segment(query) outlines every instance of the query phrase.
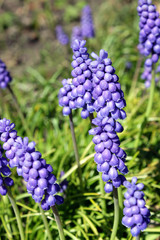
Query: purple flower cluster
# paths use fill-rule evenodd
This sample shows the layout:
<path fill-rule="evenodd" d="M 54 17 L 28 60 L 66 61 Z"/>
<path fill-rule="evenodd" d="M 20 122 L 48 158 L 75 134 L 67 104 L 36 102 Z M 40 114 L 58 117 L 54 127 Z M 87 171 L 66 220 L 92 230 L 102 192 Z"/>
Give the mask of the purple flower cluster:
<path fill-rule="evenodd" d="M 81 21 L 82 35 L 82 36 L 87 38 L 91 38 L 94 37 L 94 28 L 92 16 L 92 12 L 90 6 L 88 5 L 86 6 L 82 9 Z"/>
<path fill-rule="evenodd" d="M 13 180 L 9 177 L 11 175 L 11 171 L 7 165 L 8 165 L 8 163 L 7 159 L 3 157 L 3 150 L 0 144 L 0 194 L 2 195 L 6 195 L 7 193 L 7 187 L 5 186 L 9 186 L 9 187 L 13 185 L 14 184 Z"/>
<path fill-rule="evenodd" d="M 1 59 L 0 61 L 0 88 L 6 88 L 8 84 L 12 81 L 12 79 L 9 72 L 8 72 L 5 64 Z"/>
<path fill-rule="evenodd" d="M 152 0 L 139 0 L 137 10 L 140 17 L 140 21 L 139 25 L 140 29 L 139 40 L 140 43 L 138 47 L 139 47 L 140 53 L 145 56 L 150 56 L 148 55 L 152 54 L 152 58 L 146 60 L 146 66 L 151 66 L 153 62 L 154 63 L 158 61 L 160 53 L 160 21 L 159 14 L 156 10 L 156 6 L 152 4 Z"/>
<path fill-rule="evenodd" d="M 63 87 L 60 89 L 59 94 L 59 103 L 63 108 L 63 115 L 66 115 L 65 116 L 70 114 L 72 109 L 82 108 L 81 115 L 84 119 L 88 117 L 90 113 L 94 112 L 92 94 L 93 87 L 92 86 L 92 73 L 89 67 L 91 60 L 90 58 L 89 60 L 89 54 L 87 53 L 87 49 L 85 46 L 86 41 L 85 40 L 79 41 L 80 40 L 75 40 L 73 47 L 73 57 L 72 66 L 73 68 L 72 73 L 73 79 L 64 80 L 62 81 Z"/>
<path fill-rule="evenodd" d="M 63 45 L 67 45 L 69 43 L 69 39 L 67 35 L 63 30 L 62 26 L 58 25 L 56 28 L 56 36 L 59 42 Z"/>
<path fill-rule="evenodd" d="M 75 40 L 82 40 L 83 39 L 82 35 L 82 31 L 80 26 L 76 26 L 72 28 L 71 44 L 71 48 L 72 48 Z"/>
<path fill-rule="evenodd" d="M 150 216 L 150 212 L 145 205 L 144 194 L 141 190 L 145 187 L 144 186 L 142 183 L 136 184 L 137 180 L 136 176 L 132 178 L 132 183 L 128 182 L 129 181 L 124 181 L 124 185 L 127 189 L 127 190 L 124 195 L 125 198 L 124 203 L 125 208 L 123 210 L 124 218 L 123 216 L 122 223 L 123 225 L 129 228 L 131 228 L 131 233 L 134 237 L 139 235 L 141 231 L 143 231 L 147 226 L 150 221 L 149 216 Z"/>
<path fill-rule="evenodd" d="M 17 167 L 17 172 L 19 176 L 22 176 L 27 183 L 26 187 L 28 192 L 32 194 L 32 198 L 37 202 L 41 202 L 41 205 L 44 210 L 49 210 L 50 207 L 56 205 L 54 203 L 59 204 L 63 203 L 63 199 L 61 196 L 55 195 L 60 189 L 59 185 L 55 183 L 57 178 L 52 174 L 53 169 L 51 165 L 47 164 L 46 163 L 45 159 L 41 158 L 41 153 L 35 150 L 35 142 L 29 142 L 27 137 L 23 138 L 19 137 L 14 129 L 15 125 L 8 120 L 4 118 L 4 119 L 0 120 L 0 139 L 3 143 L 4 141 L 3 148 L 5 151 L 6 156 L 9 160 L 9 164 L 11 168 Z"/>
<path fill-rule="evenodd" d="M 141 54 L 148 57 L 145 62 L 145 68 L 144 73 L 141 77 L 146 80 L 146 86 L 149 87 L 152 76 L 151 71 L 152 73 L 152 68 L 153 64 L 157 63 L 159 59 L 160 53 L 160 21 L 159 14 L 156 10 L 156 6 L 152 4 L 152 0 L 139 0 L 137 10 L 140 17 L 139 27 L 140 27 L 139 39 L 140 45 L 139 43 L 138 48 Z M 147 56 L 151 55 L 150 56 L 150 57 Z"/>
<path fill-rule="evenodd" d="M 91 122 L 98 127 L 89 130 L 89 134 L 95 135 L 92 141 L 96 144 L 95 149 L 96 153 L 94 159 L 97 164 L 97 170 L 103 173 L 102 176 L 103 181 L 106 182 L 105 189 L 106 193 L 113 191 L 113 186 L 117 188 L 122 184 L 125 179 L 123 175 L 119 175 L 118 171 L 123 174 L 127 174 L 128 170 L 125 164 L 126 153 L 119 147 L 120 143 L 119 139 L 116 132 L 122 132 L 123 128 L 121 124 L 116 119 L 125 119 L 126 115 L 123 109 L 126 105 L 120 83 L 118 83 L 119 77 L 115 74 L 115 70 L 110 59 L 108 57 L 108 53 L 103 50 L 100 51 L 100 56 L 98 56 L 94 53 L 90 54 L 97 60 L 91 62 L 90 65 L 93 74 L 92 79 L 94 88 L 92 94 L 95 101 L 93 105 L 95 110 L 97 113 L 97 117 Z"/>

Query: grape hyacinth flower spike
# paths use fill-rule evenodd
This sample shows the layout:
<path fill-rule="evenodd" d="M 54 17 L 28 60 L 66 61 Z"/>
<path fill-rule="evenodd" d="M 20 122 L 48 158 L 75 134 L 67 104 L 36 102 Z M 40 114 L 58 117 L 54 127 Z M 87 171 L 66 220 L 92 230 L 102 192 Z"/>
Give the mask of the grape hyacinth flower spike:
<path fill-rule="evenodd" d="M 160 55 L 160 21 L 159 14 L 156 9 L 156 7 L 152 2 L 151 0 L 139 0 L 137 9 L 139 17 L 140 17 L 139 28 L 140 26 L 139 41 L 140 43 L 138 47 L 140 54 L 148 58 L 145 61 L 145 66 L 143 74 L 141 76 L 145 81 L 145 85 L 147 88 L 150 87 L 150 94 L 147 107 L 144 116 L 140 125 L 138 135 L 136 138 L 135 144 L 135 148 L 137 148 L 138 147 L 141 136 L 142 135 L 144 126 L 145 126 L 152 109 L 154 95 L 155 83 L 157 80 L 156 75 L 155 66 L 159 59 Z"/>
<path fill-rule="evenodd" d="M 11 168 L 17 167 L 17 171 L 18 175 L 23 177 L 27 184 L 26 186 L 29 193 L 32 194 L 32 198 L 39 203 L 42 201 L 41 205 L 44 210 L 48 210 L 57 203 L 63 203 L 63 198 L 55 194 L 60 190 L 60 186 L 56 183 L 56 178 L 52 172 L 53 170 L 52 166 L 46 163 L 46 161 L 42 158 L 41 153 L 35 150 L 35 146 L 36 146 L 35 142 L 29 142 L 29 139 L 26 137 L 22 138 L 18 136 L 16 131 L 14 129 L 15 125 L 5 118 L 0 121 L 0 139 L 3 143 L 3 148 L 6 152 L 6 156 L 9 160 L 9 164 Z"/>
<path fill-rule="evenodd" d="M 4 141 L 3 148 L 5 151 L 6 157 L 8 158 L 10 167 L 12 168 L 16 167 L 18 175 L 23 177 L 26 183 L 27 190 L 32 196 L 36 203 L 41 203 L 42 210 L 49 210 L 51 207 L 55 216 L 56 213 L 56 220 L 58 213 L 55 204 L 59 205 L 63 203 L 63 198 L 56 193 L 60 191 L 60 186 L 56 182 L 56 178 L 53 173 L 52 174 L 53 170 L 52 166 L 46 163 L 45 159 L 43 159 L 40 152 L 35 150 L 35 146 L 36 146 L 35 142 L 29 142 L 28 137 L 20 138 L 17 134 L 16 130 L 14 130 L 15 125 L 5 118 L 0 120 L 0 139 L 3 143 Z M 58 224 L 60 224 L 60 219 L 58 219 Z M 57 227 L 62 228 L 62 225 Z M 61 228 L 62 234 L 63 236 L 63 232 Z M 60 238 L 63 239 L 65 238 Z"/>
<path fill-rule="evenodd" d="M 57 27 L 56 25 L 56 37 L 59 42 L 63 45 L 67 45 L 69 43 L 69 39 L 67 35 L 64 31 L 62 27 L 63 26 L 58 25 Z"/>
<path fill-rule="evenodd" d="M 84 37 L 89 38 L 93 38 L 95 35 L 94 30 L 94 26 L 92 17 L 92 13 L 91 9 L 89 5 L 85 6 L 82 10 L 81 19 L 82 37 L 86 38 Z"/>
<path fill-rule="evenodd" d="M 146 87 L 150 87 L 150 85 L 152 77 L 152 69 L 154 65 L 158 62 L 160 55 L 160 21 L 159 14 L 156 9 L 156 7 L 152 2 L 151 0 L 145 0 L 147 1 L 139 0 L 138 3 L 137 11 L 140 18 L 139 26 L 140 30 L 139 37 L 139 43 L 138 48 L 140 52 L 140 54 L 146 57 L 144 74 L 142 76 L 142 80 L 143 78 L 146 82 Z M 149 70 L 149 76 L 145 73 Z"/>
<path fill-rule="evenodd" d="M 97 170 L 102 173 L 102 178 L 105 183 L 106 181 L 105 189 L 106 193 L 113 191 L 113 186 L 116 188 L 123 184 L 124 178 L 122 174 L 127 174 L 128 170 L 125 164 L 126 153 L 119 147 L 120 143 L 117 132 L 122 132 L 123 128 L 121 124 L 116 120 L 123 119 L 127 116 L 123 109 L 126 105 L 120 83 L 118 83 L 118 77 L 115 73 L 115 70 L 110 59 L 108 57 L 108 53 L 103 50 L 100 51 L 100 56 L 98 56 L 94 53 L 90 54 L 97 60 L 91 62 L 90 66 L 93 73 L 93 83 L 94 89 L 92 94 L 95 101 L 93 105 L 97 113 L 97 117 L 92 121 L 96 128 L 90 130 L 89 133 L 95 135 L 92 141 L 96 144 L 95 149 L 96 153 L 94 158 L 97 165 Z"/>
<path fill-rule="evenodd" d="M 124 216 L 122 220 L 122 224 L 128 228 L 131 228 L 131 233 L 133 237 L 136 237 L 140 235 L 140 232 L 146 229 L 148 224 L 150 221 L 149 216 L 150 218 L 150 212 L 145 205 L 144 194 L 141 190 L 144 188 L 144 185 L 141 183 L 136 184 L 137 180 L 137 178 L 133 176 L 131 184 L 129 181 L 124 181 L 124 185 L 127 189 L 127 190 L 124 195 L 125 198 L 124 203 L 125 208 L 124 206 L 123 212 Z"/>
<path fill-rule="evenodd" d="M 89 66 L 91 61 L 91 59 L 89 59 L 89 54 L 87 53 L 87 49 L 85 46 L 86 41 L 85 40 L 79 41 L 81 40 L 75 40 L 72 48 L 73 52 L 73 60 L 71 64 L 73 68 L 72 73 L 73 79 L 65 79 L 62 81 L 63 87 L 60 89 L 59 94 L 59 105 L 63 107 L 63 115 L 66 116 L 70 115 L 72 110 L 80 108 L 82 108 L 81 115 L 81 117 L 85 119 L 86 118 L 90 116 L 94 111 L 93 105 L 92 90 L 93 90 L 92 83 L 92 73 Z"/>

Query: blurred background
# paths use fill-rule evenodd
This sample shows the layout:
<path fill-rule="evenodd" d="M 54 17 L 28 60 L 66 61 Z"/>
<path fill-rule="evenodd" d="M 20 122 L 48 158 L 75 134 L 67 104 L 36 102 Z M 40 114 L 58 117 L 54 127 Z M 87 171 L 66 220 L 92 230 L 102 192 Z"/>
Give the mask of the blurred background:
<path fill-rule="evenodd" d="M 34 67 L 44 74 L 49 77 L 58 69 L 61 67 L 68 67 L 68 60 L 71 61 L 71 55 L 67 60 L 67 54 L 71 52 L 66 45 L 63 49 L 56 39 L 55 29 L 57 25 L 61 25 L 69 37 L 71 37 L 72 29 L 75 26 L 80 24 L 81 12 L 82 8 L 86 5 L 89 4 L 92 10 L 95 29 L 95 38 L 87 44 L 93 51 L 97 49 L 98 50 L 103 47 L 110 50 L 110 55 L 113 55 L 116 49 L 123 54 L 121 57 L 126 57 L 123 59 L 130 61 L 134 61 L 135 59 L 136 44 L 138 43 L 138 20 L 136 10 L 136 1 L 123 0 L 103 1 L 91 1 L 47 0 L 40 0 L 36 1 L 28 0 L 16 0 L 12 1 L 6 0 L 0 0 L 0 29 L 1 33 L 0 38 L 0 50 L 2 58 L 7 64 L 14 77 L 19 77 L 26 72 L 26 67 Z M 132 44 L 132 53 L 128 50 Z"/>

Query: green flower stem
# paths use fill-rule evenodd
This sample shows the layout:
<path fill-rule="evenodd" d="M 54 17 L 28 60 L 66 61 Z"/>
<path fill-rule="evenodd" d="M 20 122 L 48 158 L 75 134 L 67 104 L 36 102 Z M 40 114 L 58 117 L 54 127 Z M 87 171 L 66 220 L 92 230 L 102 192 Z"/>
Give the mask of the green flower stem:
<path fill-rule="evenodd" d="M 100 190 L 102 197 L 105 195 L 104 184 L 104 183 L 102 179 L 102 174 L 103 173 L 99 172 L 99 178 L 100 186 Z M 101 199 L 101 203 L 102 209 L 103 214 L 106 214 L 106 209 L 107 211 L 106 206 L 106 200 L 105 199 Z"/>
<path fill-rule="evenodd" d="M 38 206 L 39 204 L 40 211 L 42 215 L 43 222 L 45 226 L 46 232 L 47 230 L 48 239 L 51 240 L 52 240 L 52 237 L 49 227 L 46 216 L 44 213 L 44 212 L 39 202 Z"/>
<path fill-rule="evenodd" d="M 143 132 L 144 127 L 146 126 L 147 121 L 152 109 L 154 95 L 155 85 L 155 72 L 153 68 L 152 75 L 152 79 L 150 89 L 150 94 L 148 103 L 144 117 L 142 120 L 140 127 L 140 130 L 138 136 L 136 140 L 135 147 L 137 150 L 139 143 L 140 139 Z"/>
<path fill-rule="evenodd" d="M 69 116 L 70 126 L 72 137 L 73 144 L 75 156 L 77 164 L 78 170 L 78 175 L 80 182 L 81 190 L 83 187 L 82 179 L 82 175 L 81 168 L 79 158 L 78 149 L 76 141 L 75 133 L 74 128 L 73 120 L 72 115 L 72 111 L 71 114 Z"/>
<path fill-rule="evenodd" d="M 21 236 L 21 240 L 25 240 L 23 229 L 21 218 L 19 212 L 19 210 L 16 204 L 16 201 L 15 201 L 11 192 L 9 188 L 7 193 L 10 201 L 15 213 L 16 217 L 19 230 L 20 236 Z"/>
<path fill-rule="evenodd" d="M 123 215 L 123 198 L 121 186 L 119 187 L 118 188 L 118 197 L 120 212 L 120 222 L 121 222 Z"/>
<path fill-rule="evenodd" d="M 30 129 L 29 129 L 27 121 L 26 121 L 24 116 L 22 112 L 16 96 L 13 91 L 13 90 L 10 86 L 9 84 L 7 87 L 10 93 L 15 104 L 15 106 L 19 115 L 20 118 L 22 122 L 22 124 L 28 136 L 31 137 L 32 135 Z"/>
<path fill-rule="evenodd" d="M 147 118 L 148 118 L 151 112 L 152 108 L 154 95 L 155 85 L 155 73 L 153 69 L 152 74 L 152 78 L 150 90 L 150 94 L 148 103 L 145 115 L 146 117 Z"/>
<path fill-rule="evenodd" d="M 118 228 L 119 222 L 119 208 L 118 193 L 117 188 L 113 187 L 113 191 L 114 207 L 114 221 L 113 228 L 111 236 L 111 240 L 115 240 Z"/>
<path fill-rule="evenodd" d="M 58 210 L 55 205 L 53 207 L 52 205 L 52 210 L 56 221 L 59 233 L 60 239 L 61 240 L 65 240 L 65 238 L 62 225 L 58 211 Z"/>
<path fill-rule="evenodd" d="M 140 236 L 139 234 L 136 238 L 136 240 L 140 240 Z"/>

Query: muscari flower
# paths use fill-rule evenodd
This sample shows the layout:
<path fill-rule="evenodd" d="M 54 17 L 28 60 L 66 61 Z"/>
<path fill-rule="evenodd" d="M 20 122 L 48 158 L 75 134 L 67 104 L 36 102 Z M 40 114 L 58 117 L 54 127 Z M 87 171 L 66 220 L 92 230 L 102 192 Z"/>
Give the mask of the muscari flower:
<path fill-rule="evenodd" d="M 92 95 L 95 101 L 93 105 L 96 112 L 97 112 L 97 116 L 92 122 L 96 127 L 89 131 L 90 134 L 95 135 L 93 141 L 95 144 L 95 149 L 96 153 L 94 159 L 97 164 L 97 170 L 102 173 L 102 178 L 105 183 L 106 181 L 105 188 L 106 193 L 113 191 L 113 186 L 116 188 L 120 186 L 126 178 L 122 174 L 126 174 L 128 170 L 125 164 L 126 153 L 119 146 L 120 142 L 116 132 L 122 132 L 123 128 L 121 124 L 116 119 L 123 119 L 127 116 L 123 109 L 126 105 L 120 83 L 118 83 L 119 77 L 115 74 L 115 70 L 110 59 L 108 57 L 108 53 L 103 50 L 100 51 L 100 56 L 97 56 L 94 52 L 90 55 L 97 60 L 90 62 L 90 68 L 92 72 L 93 79 L 92 80 L 94 89 Z"/>
<path fill-rule="evenodd" d="M 63 107 L 63 115 L 66 116 L 70 114 L 72 109 L 75 109 L 82 108 L 81 115 L 82 118 L 86 119 L 89 115 L 89 114 L 94 112 L 93 103 L 92 92 L 93 88 L 92 83 L 92 73 L 89 66 L 90 66 L 91 59 L 89 59 L 89 54 L 87 53 L 87 49 L 85 46 L 86 41 L 84 40 L 80 41 L 76 39 L 72 47 L 73 51 L 73 60 L 71 64 L 73 68 L 72 73 L 73 78 L 68 80 L 64 79 L 62 82 L 63 86 L 60 90 L 59 93 L 59 105 Z"/>
<path fill-rule="evenodd" d="M 93 38 L 95 34 L 94 33 L 94 28 L 92 16 L 92 12 L 90 6 L 88 5 L 86 6 L 82 9 L 81 22 L 82 35 L 85 39 L 85 37 L 88 38 Z"/>
<path fill-rule="evenodd" d="M 82 31 L 80 26 L 76 26 L 72 28 L 71 44 L 71 48 L 72 48 L 75 40 L 82 40 L 83 39 L 82 35 Z"/>
<path fill-rule="evenodd" d="M 11 77 L 9 72 L 8 72 L 5 64 L 1 59 L 0 62 L 0 88 L 6 88 L 8 84 L 12 81 L 12 77 Z"/>
<path fill-rule="evenodd" d="M 142 74 L 142 78 L 146 80 L 146 87 L 149 87 L 151 82 L 152 74 L 151 75 L 153 65 L 158 62 L 160 54 L 160 21 L 159 14 L 156 10 L 156 6 L 154 4 L 153 5 L 151 0 L 139 0 L 137 10 L 140 17 L 139 27 L 140 27 L 139 39 L 139 43 L 138 48 L 141 54 L 147 57 L 146 61 L 145 62 L 145 67 L 144 74 Z M 146 75 L 149 70 L 149 76 Z"/>
<path fill-rule="evenodd" d="M 63 26 L 58 25 L 56 28 L 56 36 L 59 42 L 63 45 L 67 45 L 69 41 L 69 39 L 67 35 L 64 31 L 62 27 Z"/>
<path fill-rule="evenodd" d="M 124 217 L 122 219 L 122 224 L 128 228 L 131 228 L 131 233 L 134 237 L 139 235 L 141 231 L 143 231 L 147 226 L 150 221 L 149 216 L 150 216 L 150 212 L 145 205 L 144 194 L 141 190 L 144 188 L 144 185 L 141 183 L 136 184 L 137 180 L 136 176 L 135 178 L 134 176 L 131 183 L 127 181 L 124 181 L 124 185 L 127 189 L 127 190 L 124 195 L 125 199 L 124 202 L 124 206 L 125 206 L 123 210 Z"/>
<path fill-rule="evenodd" d="M 18 136 L 16 131 L 14 129 L 15 125 L 5 118 L 0 120 L 0 139 L 3 143 L 4 141 L 3 148 L 5 151 L 6 156 L 9 160 L 9 164 L 11 168 L 17 167 L 17 172 L 19 176 L 22 176 L 27 184 L 26 185 L 28 193 L 32 194 L 32 198 L 37 202 L 41 203 L 42 208 L 45 210 L 49 210 L 50 207 L 56 205 L 54 204 L 59 204 L 63 203 L 63 198 L 56 193 L 60 191 L 60 186 L 56 182 L 56 178 L 52 172 L 53 170 L 52 166 L 46 163 L 45 159 L 43 159 L 40 152 L 35 150 L 35 146 L 36 146 L 35 142 L 29 142 L 27 137 L 22 138 Z"/>

